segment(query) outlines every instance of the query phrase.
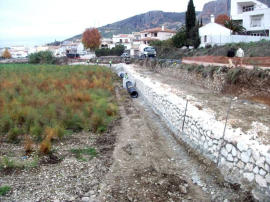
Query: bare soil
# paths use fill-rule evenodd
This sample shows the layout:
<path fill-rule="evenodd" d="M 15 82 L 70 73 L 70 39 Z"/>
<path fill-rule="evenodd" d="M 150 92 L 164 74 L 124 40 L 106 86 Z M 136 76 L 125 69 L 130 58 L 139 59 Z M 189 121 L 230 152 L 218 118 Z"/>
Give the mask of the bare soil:
<path fill-rule="evenodd" d="M 0 201 L 80 201 L 85 197 L 90 197 L 94 200 L 99 194 L 99 185 L 112 164 L 113 161 L 112 156 L 117 132 L 109 130 L 108 133 L 98 135 L 84 132 L 73 134 L 64 138 L 61 142 L 54 142 L 53 147 L 53 151 L 51 155 L 41 156 L 33 153 L 28 155 L 24 154 L 24 149 L 22 145 L 14 145 L 2 142 L 0 145 L 0 158 L 5 157 L 14 162 L 14 166 L 1 170 L 0 175 L 0 186 L 10 186 L 11 190 L 6 196 L 0 196 Z M 79 158 L 71 151 L 74 149 L 87 149 L 94 148 L 98 154 L 94 157 L 83 155 Z M 38 158 L 37 164 L 33 164 L 36 158 Z M 24 168 L 17 165 L 24 165 Z M 118 121 L 113 124 L 117 125 Z"/>

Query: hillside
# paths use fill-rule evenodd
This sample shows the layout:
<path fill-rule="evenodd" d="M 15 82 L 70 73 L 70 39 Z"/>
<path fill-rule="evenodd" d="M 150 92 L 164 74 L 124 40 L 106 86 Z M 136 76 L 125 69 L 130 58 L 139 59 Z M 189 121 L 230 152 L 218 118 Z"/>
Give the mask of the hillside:
<path fill-rule="evenodd" d="M 219 0 L 215 1 L 211 1 L 205 4 L 202 11 L 199 16 L 199 18 L 202 18 L 204 24 L 208 23 L 210 20 L 210 15 L 213 14 L 216 16 L 217 16 L 221 14 L 225 14 L 230 15 L 230 0 Z"/>
<path fill-rule="evenodd" d="M 181 25 L 185 22 L 185 12 L 178 13 L 174 12 L 152 11 L 146 13 L 138 15 L 110 24 L 103 26 L 98 28 L 101 33 L 103 37 L 112 37 L 113 34 L 119 34 L 121 33 L 128 34 L 133 32 L 156 27 L 159 27 L 163 25 L 167 28 L 175 30 L 179 29 Z M 69 40 L 81 38 L 82 34 L 80 34 L 66 40 Z"/>

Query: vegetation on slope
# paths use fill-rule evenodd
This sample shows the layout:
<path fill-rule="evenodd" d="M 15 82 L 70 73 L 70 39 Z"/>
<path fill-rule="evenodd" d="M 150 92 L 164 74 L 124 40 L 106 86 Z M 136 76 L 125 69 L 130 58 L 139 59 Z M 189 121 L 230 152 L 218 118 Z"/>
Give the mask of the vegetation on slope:
<path fill-rule="evenodd" d="M 39 143 L 39 148 L 42 153 L 48 153 L 51 148 L 51 144 L 53 140 L 61 139 L 66 134 L 83 130 L 97 132 L 101 132 L 105 131 L 107 127 L 117 114 L 117 107 L 114 100 L 113 74 L 106 68 L 94 66 L 66 66 L 44 65 L 17 65 L 12 64 L 8 65 L 0 65 L 0 139 L 14 143 L 24 142 L 26 152 L 30 152 L 33 148 L 34 142 Z"/>

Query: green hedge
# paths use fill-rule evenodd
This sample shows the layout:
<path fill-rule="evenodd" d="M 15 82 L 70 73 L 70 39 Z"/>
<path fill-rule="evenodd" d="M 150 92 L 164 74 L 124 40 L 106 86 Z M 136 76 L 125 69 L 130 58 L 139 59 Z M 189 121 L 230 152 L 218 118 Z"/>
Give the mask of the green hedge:
<path fill-rule="evenodd" d="M 52 52 L 50 51 L 41 51 L 39 52 L 30 54 L 29 57 L 29 63 L 34 64 L 55 64 L 56 62 L 56 58 L 54 57 Z"/>
<path fill-rule="evenodd" d="M 125 49 L 126 48 L 122 45 L 119 45 L 111 49 L 107 48 L 103 48 L 99 49 L 96 50 L 95 53 L 97 57 L 104 56 L 121 56 L 123 53 Z"/>

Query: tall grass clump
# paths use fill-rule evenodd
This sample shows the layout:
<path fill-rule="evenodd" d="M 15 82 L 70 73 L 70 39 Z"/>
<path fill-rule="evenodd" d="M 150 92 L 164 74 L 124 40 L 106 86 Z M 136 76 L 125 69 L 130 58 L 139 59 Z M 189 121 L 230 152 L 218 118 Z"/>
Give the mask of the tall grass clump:
<path fill-rule="evenodd" d="M 49 153 L 53 141 L 61 139 L 67 131 L 77 132 L 83 130 L 97 132 L 101 132 L 105 131 L 110 122 L 115 119 L 118 111 L 114 96 L 113 75 L 111 71 L 103 67 L 89 66 L 66 66 L 44 65 L 20 65 L 16 64 L 4 65 L 0 64 L 0 136 L 6 141 L 14 143 L 24 142 L 24 147 L 26 152 L 30 152 L 34 149 L 33 144 L 39 143 L 39 148 L 42 153 Z"/>

